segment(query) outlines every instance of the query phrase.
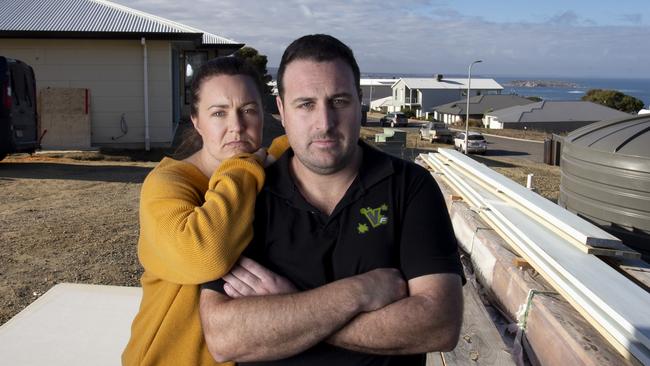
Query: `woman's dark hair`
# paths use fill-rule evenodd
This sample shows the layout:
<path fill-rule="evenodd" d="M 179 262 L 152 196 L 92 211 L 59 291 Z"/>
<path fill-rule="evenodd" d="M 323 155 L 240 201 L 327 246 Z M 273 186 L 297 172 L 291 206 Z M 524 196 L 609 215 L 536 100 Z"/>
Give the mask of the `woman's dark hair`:
<path fill-rule="evenodd" d="M 332 61 L 339 59 L 349 65 L 353 73 L 358 94 L 360 99 L 362 94 L 360 83 L 360 70 L 352 51 L 349 47 L 336 38 L 329 35 L 321 34 L 305 35 L 297 39 L 290 44 L 284 52 L 278 69 L 277 78 L 277 83 L 279 95 L 283 99 L 284 85 L 283 78 L 286 68 L 290 63 L 296 60 L 312 60 L 318 62 L 323 62 Z"/>
<path fill-rule="evenodd" d="M 245 75 L 250 77 L 254 82 L 257 91 L 262 99 L 264 91 L 259 73 L 246 61 L 236 56 L 225 56 L 211 59 L 201 66 L 192 79 L 191 90 L 191 108 L 190 112 L 192 117 L 196 117 L 198 110 L 198 104 L 200 100 L 199 96 L 201 87 L 205 80 L 212 77 L 223 75 Z"/>
<path fill-rule="evenodd" d="M 200 101 L 200 95 L 201 87 L 206 80 L 212 77 L 223 75 L 242 75 L 249 76 L 254 82 L 255 87 L 263 103 L 264 101 L 263 95 L 264 90 L 260 75 L 247 61 L 235 56 L 223 56 L 209 60 L 199 68 L 193 76 L 191 86 L 191 96 L 190 115 L 195 118 L 198 114 L 198 105 Z M 192 125 L 188 125 L 181 134 L 181 143 L 175 151 L 173 156 L 178 159 L 184 159 L 202 148 L 202 141 L 201 137 Z"/>

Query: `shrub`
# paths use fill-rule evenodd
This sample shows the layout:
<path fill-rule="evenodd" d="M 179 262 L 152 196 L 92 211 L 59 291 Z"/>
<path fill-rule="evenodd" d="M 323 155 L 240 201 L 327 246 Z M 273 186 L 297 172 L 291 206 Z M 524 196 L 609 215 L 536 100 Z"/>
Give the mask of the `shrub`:
<path fill-rule="evenodd" d="M 407 118 L 415 118 L 416 114 L 416 110 L 409 107 L 403 107 L 402 106 L 401 111 Z"/>

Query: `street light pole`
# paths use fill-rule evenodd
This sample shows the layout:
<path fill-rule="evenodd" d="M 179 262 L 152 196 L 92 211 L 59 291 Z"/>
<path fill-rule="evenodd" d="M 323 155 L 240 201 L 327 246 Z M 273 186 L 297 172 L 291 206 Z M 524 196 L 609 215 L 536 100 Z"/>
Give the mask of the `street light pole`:
<path fill-rule="evenodd" d="M 469 117 L 469 103 L 471 84 L 471 71 L 474 64 L 480 63 L 483 61 L 481 60 L 477 60 L 472 62 L 469 66 L 468 75 L 467 93 L 466 116 L 466 121 L 464 141 L 464 149 L 465 149 L 464 153 L 467 154 L 468 137 Z"/>

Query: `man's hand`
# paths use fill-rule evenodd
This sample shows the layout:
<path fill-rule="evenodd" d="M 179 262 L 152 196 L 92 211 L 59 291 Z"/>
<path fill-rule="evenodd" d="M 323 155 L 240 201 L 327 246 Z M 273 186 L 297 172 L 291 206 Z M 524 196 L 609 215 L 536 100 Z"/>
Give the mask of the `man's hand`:
<path fill-rule="evenodd" d="M 256 262 L 242 255 L 238 262 L 223 279 L 226 283 L 224 286 L 225 293 L 232 298 L 238 298 L 246 296 L 274 295 L 291 293 L 296 292 L 296 288 L 290 281 L 283 277 L 274 273 Z"/>
<path fill-rule="evenodd" d="M 275 295 L 292 293 L 297 291 L 294 285 L 287 279 L 271 271 L 249 258 L 242 256 L 238 262 L 223 279 L 227 283 L 223 286 L 226 294 L 232 298 L 239 298 L 249 296 Z M 398 270 L 389 268 L 374 270 L 354 277 L 361 285 L 359 294 L 364 311 L 374 311 L 407 296 L 407 285 Z"/>
<path fill-rule="evenodd" d="M 407 284 L 404 280 L 399 270 L 391 268 L 383 268 L 374 270 L 352 277 L 364 282 L 363 288 L 367 291 L 362 291 L 358 294 L 362 299 L 362 303 L 366 304 L 363 311 L 368 312 L 376 310 L 394 302 L 404 298 L 408 295 Z"/>

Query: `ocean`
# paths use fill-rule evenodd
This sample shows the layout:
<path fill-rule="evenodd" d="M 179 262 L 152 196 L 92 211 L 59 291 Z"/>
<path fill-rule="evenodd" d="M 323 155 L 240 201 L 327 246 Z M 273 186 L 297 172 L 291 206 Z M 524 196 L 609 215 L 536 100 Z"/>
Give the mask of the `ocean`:
<path fill-rule="evenodd" d="M 588 78 L 554 78 L 546 77 L 542 78 L 526 77 L 494 77 L 495 80 L 505 88 L 501 93 L 508 94 L 513 93 L 524 96 L 537 96 L 545 100 L 580 100 L 583 95 L 590 89 L 613 89 L 641 100 L 646 108 L 650 102 L 650 79 L 618 79 L 610 78 L 606 79 Z M 573 83 L 578 87 L 562 88 L 557 88 L 537 87 L 531 88 L 507 86 L 507 84 L 514 80 L 549 80 Z"/>
<path fill-rule="evenodd" d="M 500 76 L 482 75 L 480 74 L 472 77 L 487 78 L 493 78 L 504 87 L 502 93 L 507 94 L 513 93 L 523 96 L 536 96 L 546 100 L 580 100 L 583 95 L 590 89 L 613 89 L 641 100 L 644 104 L 644 108 L 647 108 L 650 103 L 650 79 L 602 78 L 578 78 L 556 77 L 512 76 Z M 578 86 L 569 88 L 551 87 L 534 87 L 532 88 L 508 86 L 508 83 L 515 80 L 548 81 L 558 81 L 576 84 Z M 363 73 L 361 78 L 388 78 L 411 77 L 433 77 L 433 74 L 401 74 L 379 73 Z M 446 77 L 453 78 L 462 78 L 468 75 L 449 75 L 445 74 Z"/>

